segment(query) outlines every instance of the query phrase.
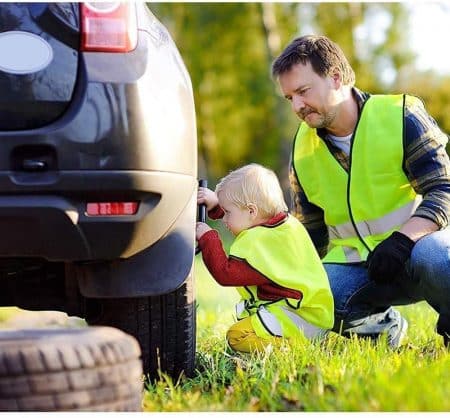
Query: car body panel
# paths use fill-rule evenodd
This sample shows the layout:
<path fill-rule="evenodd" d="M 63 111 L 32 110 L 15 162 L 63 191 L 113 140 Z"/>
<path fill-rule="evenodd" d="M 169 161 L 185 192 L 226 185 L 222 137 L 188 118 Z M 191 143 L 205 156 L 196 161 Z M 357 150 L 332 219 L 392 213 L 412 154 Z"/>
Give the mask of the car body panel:
<path fill-rule="evenodd" d="M 162 295 L 173 291 L 181 286 L 191 271 L 194 249 L 195 236 L 189 224 L 196 211 L 196 193 L 192 198 L 184 212 L 171 228 L 170 232 L 152 246 L 125 260 L 118 260 L 108 263 L 77 264 L 80 290 L 84 297 L 111 298 L 119 296 L 123 297 L 138 297 L 148 295 Z"/>
<path fill-rule="evenodd" d="M 52 262 L 69 262 L 84 266 L 81 290 L 93 297 L 129 297 L 164 293 L 179 287 L 192 269 L 197 181 L 197 145 L 195 113 L 191 81 L 183 62 L 168 32 L 146 8 L 146 4 L 138 3 L 138 44 L 135 50 L 125 53 L 79 52 L 79 17 L 72 3 L 0 5 L 0 21 L 7 10 L 16 10 L 18 18 L 2 31 L 17 30 L 40 33 L 53 49 L 55 60 L 45 68 L 32 74 L 16 75 L 0 71 L 0 86 L 5 97 L 15 98 L 16 105 L 0 98 L 0 117 L 4 122 L 0 129 L 0 226 L 11 240 L 0 244 L 0 259 L 37 257 Z M 140 201 L 137 215 L 91 217 L 86 214 L 87 202 Z M 20 128 L 17 116 L 21 111 L 25 120 L 28 113 L 35 115 Z M 8 111 L 15 106 L 16 121 L 8 126 Z M 161 257 L 161 248 L 170 253 L 171 243 L 173 247 L 172 256 Z M 37 120 L 47 113 L 53 116 Z M 110 276 L 110 284 L 105 282 L 105 276 Z M 93 274 L 93 265 L 100 274 Z"/>

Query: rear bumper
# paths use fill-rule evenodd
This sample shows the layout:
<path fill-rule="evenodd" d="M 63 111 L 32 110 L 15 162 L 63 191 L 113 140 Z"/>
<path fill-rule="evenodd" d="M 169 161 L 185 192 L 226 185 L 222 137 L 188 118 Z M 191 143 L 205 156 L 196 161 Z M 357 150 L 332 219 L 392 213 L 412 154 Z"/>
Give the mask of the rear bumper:
<path fill-rule="evenodd" d="M 88 261 L 126 259 L 133 256 L 151 246 L 170 232 L 178 219 L 186 211 L 193 212 L 184 218 L 192 231 L 192 237 L 188 238 L 194 241 L 195 210 L 190 203 L 197 190 L 197 180 L 191 176 L 173 173 L 145 171 L 62 171 L 53 173 L 48 172 L 45 181 L 40 174 L 38 183 L 33 181 L 32 174 L 0 172 L 0 229 L 5 239 L 0 240 L 0 257 L 41 257 L 50 261 Z M 132 201 L 140 201 L 137 215 L 125 216 L 86 216 L 86 202 L 115 201 Z"/>

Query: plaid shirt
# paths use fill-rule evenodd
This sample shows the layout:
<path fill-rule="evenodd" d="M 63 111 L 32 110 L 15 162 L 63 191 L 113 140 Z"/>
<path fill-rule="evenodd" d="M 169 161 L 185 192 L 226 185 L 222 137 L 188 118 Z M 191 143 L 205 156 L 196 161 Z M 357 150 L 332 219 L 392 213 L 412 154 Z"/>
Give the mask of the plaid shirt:
<path fill-rule="evenodd" d="M 415 105 L 406 100 L 404 116 L 405 120 L 404 145 L 404 171 L 416 193 L 422 195 L 423 201 L 416 210 L 414 216 L 425 218 L 434 222 L 442 229 L 448 225 L 450 212 L 450 161 L 445 149 L 448 139 L 447 135 L 442 132 L 432 117 L 420 106 Z M 328 231 L 324 221 L 324 213 L 320 208 L 309 202 L 301 186 L 301 173 L 299 173 L 300 181 L 296 176 L 293 166 L 292 154 L 291 159 L 289 177 L 291 185 L 291 213 L 302 222 L 308 231 L 321 257 L 327 253 L 328 239 Z M 349 168 L 349 156 L 326 139 L 326 129 L 318 129 L 317 133 L 324 140 L 332 154 L 347 172 Z M 353 95 L 357 102 L 360 110 L 370 95 L 353 87 Z"/>

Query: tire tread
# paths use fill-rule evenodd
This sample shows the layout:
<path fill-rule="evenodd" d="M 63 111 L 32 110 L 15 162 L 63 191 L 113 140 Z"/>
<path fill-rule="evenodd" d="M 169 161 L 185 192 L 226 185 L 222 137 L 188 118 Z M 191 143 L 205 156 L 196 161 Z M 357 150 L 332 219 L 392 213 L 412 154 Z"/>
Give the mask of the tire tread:
<path fill-rule="evenodd" d="M 193 373 L 195 362 L 196 324 L 195 311 L 195 304 L 193 288 L 193 275 L 191 274 L 184 284 L 174 292 L 159 296 L 136 298 L 106 299 L 95 299 L 102 309 L 101 315 L 94 318 L 87 318 L 88 324 L 106 325 L 116 327 L 134 336 L 139 342 L 142 354 L 144 373 L 151 378 L 157 378 L 160 370 L 176 378 L 182 373 L 189 376 Z"/>
<path fill-rule="evenodd" d="M 52 339 L 52 335 L 45 330 L 37 334 L 42 338 L 32 339 L 33 334 L 25 340 L 21 338 L 13 339 L 14 335 L 3 336 L 0 331 L 0 411 L 73 411 L 77 410 L 114 411 L 140 411 L 142 391 L 142 365 L 138 343 L 134 338 L 116 329 L 104 327 L 92 327 L 83 332 L 77 332 L 75 336 L 68 330 L 66 339 Z"/>

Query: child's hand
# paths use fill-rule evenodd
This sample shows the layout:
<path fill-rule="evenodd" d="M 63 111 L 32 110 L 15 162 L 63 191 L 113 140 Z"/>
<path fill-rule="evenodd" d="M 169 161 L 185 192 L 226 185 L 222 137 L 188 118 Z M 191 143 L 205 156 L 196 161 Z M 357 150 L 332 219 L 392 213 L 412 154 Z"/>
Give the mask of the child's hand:
<path fill-rule="evenodd" d="M 205 223 L 201 222 L 197 222 L 196 225 L 196 240 L 198 241 L 204 234 L 210 230 L 213 230 Z"/>
<path fill-rule="evenodd" d="M 208 211 L 212 209 L 216 206 L 218 205 L 218 198 L 215 192 L 207 188 L 203 187 L 199 187 L 198 189 L 197 200 L 197 205 L 204 204 L 206 205 L 207 212 Z"/>

